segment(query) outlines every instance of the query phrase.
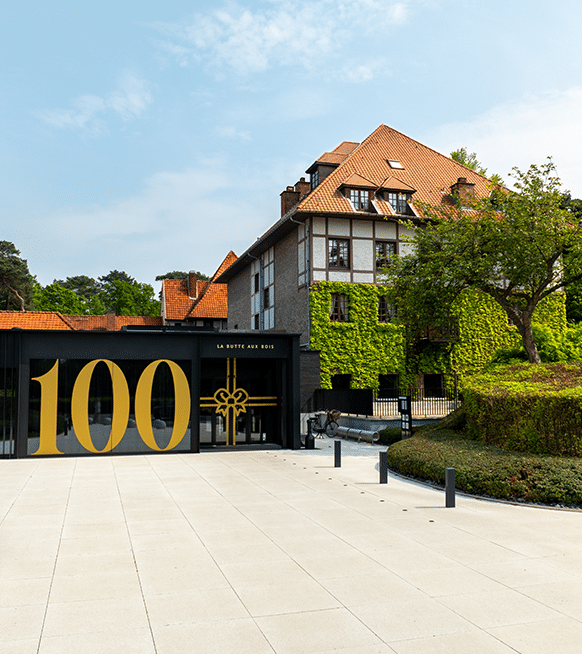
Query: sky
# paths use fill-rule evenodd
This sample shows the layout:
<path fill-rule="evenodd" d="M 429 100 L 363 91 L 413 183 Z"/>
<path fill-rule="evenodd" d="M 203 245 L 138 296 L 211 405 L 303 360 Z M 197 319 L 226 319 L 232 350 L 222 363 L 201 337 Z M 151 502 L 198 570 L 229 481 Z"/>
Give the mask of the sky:
<path fill-rule="evenodd" d="M 574 0 L 490 0 L 486 3 L 472 0 L 200 0 L 68 2 L 61 0 L 3 0 L 0 6 L 0 239 L 13 242 L 42 286 L 75 275 L 101 276 L 116 268 L 159 290 L 155 277 L 174 270 L 197 270 L 211 276 L 231 249 L 239 255 L 280 216 L 280 192 L 298 180 L 318 157 L 346 140 L 360 142 L 382 123 L 446 155 L 463 146 L 489 171 L 507 180 L 514 165 L 523 171 L 552 157 L 564 188 L 582 198 L 582 4 Z"/>

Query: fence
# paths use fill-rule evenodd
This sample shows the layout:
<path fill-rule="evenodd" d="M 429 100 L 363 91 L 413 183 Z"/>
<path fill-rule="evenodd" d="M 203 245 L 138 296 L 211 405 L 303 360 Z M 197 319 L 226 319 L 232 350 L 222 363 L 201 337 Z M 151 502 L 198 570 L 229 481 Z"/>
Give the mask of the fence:
<path fill-rule="evenodd" d="M 428 397 L 419 389 L 415 387 L 408 390 L 408 394 L 412 397 L 412 415 L 414 418 L 433 417 L 444 417 L 462 405 L 462 401 L 456 392 L 452 397 L 443 396 L 439 397 Z M 398 407 L 398 397 L 375 397 L 373 407 L 373 415 L 376 417 L 395 417 L 399 416 Z"/>

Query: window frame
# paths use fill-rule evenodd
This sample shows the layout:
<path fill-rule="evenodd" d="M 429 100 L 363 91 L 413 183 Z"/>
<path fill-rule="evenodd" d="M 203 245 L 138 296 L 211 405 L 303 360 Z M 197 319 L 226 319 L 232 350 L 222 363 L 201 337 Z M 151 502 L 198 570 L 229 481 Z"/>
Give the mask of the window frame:
<path fill-rule="evenodd" d="M 331 293 L 329 317 L 331 322 L 338 322 L 345 323 L 350 322 L 349 311 L 349 297 L 347 294 L 339 293 Z"/>
<path fill-rule="evenodd" d="M 378 323 L 383 324 L 389 324 L 393 322 L 397 315 L 396 308 L 388 302 L 385 295 L 378 295 L 378 308 L 377 315 Z"/>
<path fill-rule="evenodd" d="M 327 268 L 349 270 L 351 269 L 350 253 L 350 239 L 346 238 L 328 237 L 327 244 Z M 342 250 L 344 251 L 342 255 Z"/>
<path fill-rule="evenodd" d="M 390 206 L 396 215 L 412 215 L 412 211 L 409 204 L 412 200 L 412 193 L 408 193 L 394 190 L 389 190 L 384 192 L 384 199 Z"/>
<path fill-rule="evenodd" d="M 372 205 L 372 199 L 370 189 L 352 188 L 348 188 L 347 191 L 348 198 L 355 211 L 359 211 L 370 212 Z"/>
<path fill-rule="evenodd" d="M 397 256 L 398 250 L 397 241 L 391 240 L 375 240 L 375 262 L 376 272 L 381 271 L 384 266 L 389 265 L 389 256 Z M 379 256 L 379 251 L 378 253 L 379 246 L 387 246 L 389 245 L 393 248 L 393 252 L 388 253 L 384 252 L 383 256 Z"/>

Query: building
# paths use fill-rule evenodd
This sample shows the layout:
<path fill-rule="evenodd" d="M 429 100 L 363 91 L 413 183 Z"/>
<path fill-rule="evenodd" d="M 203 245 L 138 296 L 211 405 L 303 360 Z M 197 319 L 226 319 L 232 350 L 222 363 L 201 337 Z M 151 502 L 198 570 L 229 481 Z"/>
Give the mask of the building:
<path fill-rule="evenodd" d="M 117 316 L 112 313 L 104 315 L 66 315 L 59 312 L 41 311 L 0 311 L 0 330 L 11 329 L 34 330 L 81 331 L 119 331 L 125 327 L 131 326 L 148 327 L 162 327 L 162 318 L 154 316 Z"/>
<path fill-rule="evenodd" d="M 141 329 L 114 330 L 35 329 L 0 329 L 0 457 L 107 455 L 138 453 L 197 452 L 204 447 L 236 446 L 300 448 L 299 427 L 299 344 L 297 335 L 254 333 L 244 334 L 182 328 L 166 328 L 159 325 Z"/>
<path fill-rule="evenodd" d="M 304 177 L 281 193 L 281 217 L 217 279 L 228 284 L 228 328 L 244 330 L 284 330 L 301 334 L 300 341 L 303 351 L 320 351 L 322 388 L 368 388 L 393 397 L 404 384 L 416 383 L 430 395 L 442 395 L 446 374 L 482 365 L 497 347 L 516 341 L 503 311 L 485 298 L 474 298 L 475 311 L 486 312 L 494 326 L 477 335 L 471 333 L 471 320 L 460 320 L 460 344 L 443 335 L 432 335 L 415 355 L 412 367 L 402 327 L 394 323 L 393 309 L 386 301 L 380 273 L 390 254 L 405 254 L 411 229 L 420 220 L 422 203 L 453 204 L 464 199 L 490 193 L 487 178 L 383 124 L 361 143 L 345 142 L 319 157 L 307 170 L 309 182 Z"/>
<path fill-rule="evenodd" d="M 215 279 L 236 261 L 237 257 L 231 250 L 210 281 L 197 279 L 196 273 L 191 271 L 188 275 L 187 280 L 166 279 L 162 281 L 161 302 L 161 314 L 164 325 L 181 326 L 185 325 L 223 330 L 227 328 L 228 303 L 227 294 L 227 285 L 223 283 L 216 283 Z"/>

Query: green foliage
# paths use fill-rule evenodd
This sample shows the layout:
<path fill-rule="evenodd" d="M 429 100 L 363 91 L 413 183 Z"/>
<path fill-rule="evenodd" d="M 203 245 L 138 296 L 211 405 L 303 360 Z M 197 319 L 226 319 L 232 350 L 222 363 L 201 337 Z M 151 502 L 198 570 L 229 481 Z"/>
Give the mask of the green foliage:
<path fill-rule="evenodd" d="M 155 299 L 154 290 L 152 286 L 147 284 L 134 281 L 130 282 L 120 279 L 115 279 L 104 283 L 98 297 L 102 302 L 107 312 L 113 311 L 116 315 L 121 316 L 137 315 L 140 316 L 151 316 L 160 315 L 160 302 Z"/>
<path fill-rule="evenodd" d="M 407 324 L 417 325 L 420 331 L 429 326 L 440 330 L 450 318 L 450 312 L 459 295 L 466 289 L 477 289 L 488 295 L 500 305 L 519 333 L 530 361 L 538 364 L 540 360 L 532 330 L 533 314 L 544 299 L 582 278 L 582 220 L 572 211 L 562 208 L 562 197 L 552 161 L 539 168 L 533 165 L 525 174 L 514 168 L 516 194 L 492 187 L 492 197 L 475 199 L 470 211 L 457 205 L 442 204 L 433 206 L 418 203 L 426 220 L 423 227 L 415 229 L 412 253 L 395 259 L 385 271 L 391 300 L 398 306 Z M 562 257 L 568 252 L 568 267 L 562 267 Z"/>
<path fill-rule="evenodd" d="M 490 368 L 484 372 L 465 379 L 462 388 L 469 432 L 472 436 L 492 445 L 510 450 L 557 455 L 582 456 L 582 362 L 558 364 L 541 364 L 534 366 L 525 363 Z"/>
<path fill-rule="evenodd" d="M 378 432 L 379 436 L 379 444 L 390 445 L 401 440 L 401 429 L 396 427 L 387 427 L 382 430 Z"/>
<path fill-rule="evenodd" d="M 34 293 L 33 289 L 34 279 L 28 268 L 27 261 L 20 257 L 20 251 L 9 241 L 0 241 L 0 308 L 18 310 L 32 310 L 34 306 Z"/>
<path fill-rule="evenodd" d="M 387 288 L 369 285 L 329 282 L 321 282 L 312 287 L 310 295 L 311 317 L 311 347 L 321 351 L 321 376 L 323 388 L 331 388 L 331 377 L 335 374 L 351 374 L 353 387 L 377 389 L 379 374 L 399 374 L 402 390 L 414 384 L 418 373 L 445 374 L 445 388 L 452 390 L 455 375 L 461 376 L 480 370 L 491 361 L 496 351 L 519 346 L 520 339 L 515 327 L 509 325 L 504 311 L 485 293 L 470 289 L 462 292 L 452 305 L 451 313 L 459 322 L 459 336 L 450 342 L 436 343 L 425 340 L 421 342 L 414 341 L 414 333 L 407 332 L 400 322 L 379 323 L 377 317 L 378 296 L 387 293 Z M 556 294 L 539 304 L 533 317 L 536 325 L 546 325 L 555 331 L 563 331 L 566 327 L 563 294 Z M 349 298 L 350 323 L 331 322 L 329 316 L 332 292 L 346 294 Z"/>
<path fill-rule="evenodd" d="M 41 311 L 56 311 L 64 314 L 77 315 L 81 315 L 85 313 L 85 309 L 84 304 L 80 297 L 73 291 L 62 287 L 57 283 L 53 283 L 43 288 L 39 285 L 35 285 L 34 292 L 34 302 L 36 310 Z"/>
<path fill-rule="evenodd" d="M 119 316 L 137 315 L 154 316 L 160 315 L 160 302 L 155 299 L 153 287 L 147 284 L 138 282 L 125 272 L 114 270 L 96 280 L 86 276 L 68 277 L 65 281 L 57 280 L 43 289 L 39 287 L 36 291 L 37 302 L 40 310 L 60 311 L 61 313 L 82 315 L 86 314 L 101 315 L 112 312 Z"/>
<path fill-rule="evenodd" d="M 463 147 L 450 153 L 450 157 L 455 161 L 480 174 L 485 176 L 487 171 L 482 166 L 477 159 L 476 153 L 468 153 L 466 148 Z"/>
<path fill-rule="evenodd" d="M 378 296 L 386 293 L 385 289 L 370 285 L 333 282 L 319 282 L 311 287 L 310 296 L 311 326 L 311 349 L 321 350 L 321 388 L 331 388 L 331 377 L 335 374 L 350 374 L 352 378 L 352 387 L 378 389 L 378 375 L 383 374 L 405 374 L 404 331 L 400 325 L 378 322 Z M 349 312 L 350 322 L 332 322 L 329 317 L 332 293 L 346 294 L 349 298 Z"/>
<path fill-rule="evenodd" d="M 392 444 L 388 450 L 388 463 L 391 468 L 403 474 L 444 484 L 446 467 L 455 467 L 456 487 L 469 493 L 491 496 L 502 499 L 517 499 L 548 504 L 582 505 L 582 459 L 570 457 L 552 457 L 506 451 L 468 438 L 461 432 L 439 425 L 419 430 L 412 438 Z"/>
<path fill-rule="evenodd" d="M 92 278 L 84 275 L 68 277 L 65 280 L 59 280 L 55 279 L 52 283 L 72 291 L 77 295 L 86 299 L 90 299 L 96 296 L 100 290 L 100 286 L 99 282 Z"/>
<path fill-rule="evenodd" d="M 156 276 L 155 281 L 161 281 L 165 279 L 170 279 L 186 281 L 188 278 L 189 273 L 184 271 L 174 271 L 163 274 Z M 198 280 L 206 281 L 210 281 L 210 277 L 198 271 L 194 271 Z"/>

